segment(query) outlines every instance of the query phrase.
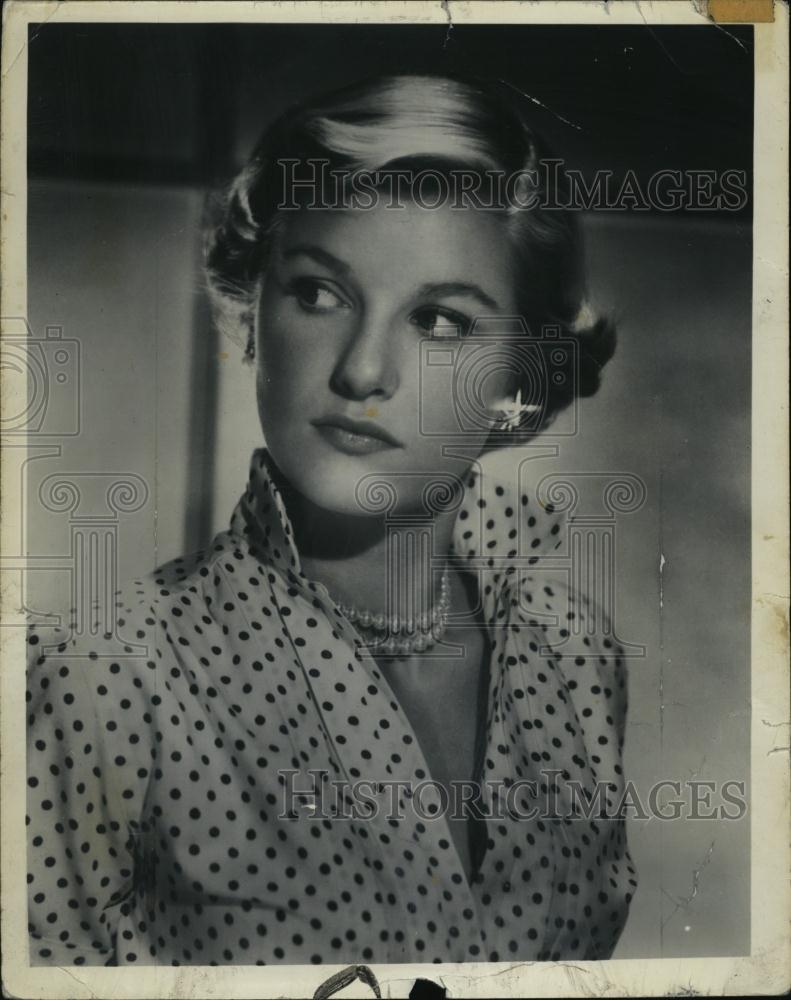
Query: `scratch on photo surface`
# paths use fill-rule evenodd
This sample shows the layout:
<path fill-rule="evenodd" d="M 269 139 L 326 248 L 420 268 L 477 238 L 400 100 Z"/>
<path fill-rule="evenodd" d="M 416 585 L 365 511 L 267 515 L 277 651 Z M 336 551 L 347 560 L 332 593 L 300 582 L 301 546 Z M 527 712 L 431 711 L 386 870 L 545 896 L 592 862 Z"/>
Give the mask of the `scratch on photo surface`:
<path fill-rule="evenodd" d="M 97 1000 L 97 996 L 86 982 L 73 973 L 69 968 L 61 966 L 60 971 L 64 972 L 71 978 L 82 986 L 94 1000 Z"/>
<path fill-rule="evenodd" d="M 526 968 L 533 965 L 533 962 L 526 962 L 522 963 L 516 963 L 505 968 L 491 973 L 487 973 L 480 976 L 476 976 L 475 979 L 484 978 L 496 978 L 502 975 L 513 972 L 518 969 Z"/>
<path fill-rule="evenodd" d="M 579 131 L 585 131 L 582 126 L 571 121 L 554 110 L 532 95 L 522 90 L 509 81 L 499 78 L 498 82 L 502 83 L 518 93 L 534 104 L 547 111 L 563 123 Z"/>
<path fill-rule="evenodd" d="M 642 5 L 639 1 L 636 6 L 643 21 L 651 36 L 657 43 L 660 47 L 671 63 L 679 72 L 684 72 L 675 60 L 661 39 L 654 31 L 648 21 L 647 21 L 642 9 Z"/>
<path fill-rule="evenodd" d="M 693 8 L 712 25 L 720 30 L 740 46 L 744 52 L 749 54 L 747 48 L 743 42 L 712 17 L 709 11 L 708 0 L 692 0 Z"/>
<path fill-rule="evenodd" d="M 64 0 L 58 0 L 53 10 L 37 27 L 30 36 L 23 44 L 10 63 L 3 72 L 3 79 L 7 76 L 25 50 L 38 36 L 43 28 L 57 13 L 60 9 Z"/>
<path fill-rule="evenodd" d="M 791 726 L 791 722 L 785 721 L 774 723 L 766 719 L 760 719 L 763 725 L 768 728 L 777 729 Z M 769 756 L 778 753 L 782 753 L 791 751 L 791 746 L 787 745 L 783 745 L 779 746 L 775 746 L 768 750 L 766 755 Z"/>
<path fill-rule="evenodd" d="M 704 754 L 697 768 L 691 771 L 689 775 L 690 780 L 696 778 L 701 772 L 707 760 L 707 756 L 708 755 Z"/>
<path fill-rule="evenodd" d="M 443 43 L 443 49 L 446 48 L 450 40 L 452 31 L 454 27 L 450 6 L 450 0 L 441 0 L 441 5 L 446 15 L 448 23 L 446 34 Z"/>
<path fill-rule="evenodd" d="M 700 884 L 700 878 L 703 871 L 710 863 L 716 841 L 712 841 L 709 846 L 705 856 L 699 864 L 693 869 L 691 889 L 690 893 L 685 897 L 678 897 L 674 899 L 664 888 L 662 891 L 675 905 L 673 910 L 662 923 L 662 930 L 680 909 L 684 909 L 690 905 L 698 895 Z"/>

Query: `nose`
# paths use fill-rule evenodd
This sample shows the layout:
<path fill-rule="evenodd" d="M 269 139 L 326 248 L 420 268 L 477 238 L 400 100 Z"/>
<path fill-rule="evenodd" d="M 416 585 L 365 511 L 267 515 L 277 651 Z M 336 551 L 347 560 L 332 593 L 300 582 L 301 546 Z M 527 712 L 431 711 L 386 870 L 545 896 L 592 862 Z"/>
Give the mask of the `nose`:
<path fill-rule="evenodd" d="M 397 366 L 394 362 L 393 339 L 386 323 L 369 318 L 363 320 L 352 333 L 341 354 L 331 376 L 331 387 L 336 393 L 350 399 L 363 400 L 373 396 L 385 399 L 392 397 L 399 385 Z"/>

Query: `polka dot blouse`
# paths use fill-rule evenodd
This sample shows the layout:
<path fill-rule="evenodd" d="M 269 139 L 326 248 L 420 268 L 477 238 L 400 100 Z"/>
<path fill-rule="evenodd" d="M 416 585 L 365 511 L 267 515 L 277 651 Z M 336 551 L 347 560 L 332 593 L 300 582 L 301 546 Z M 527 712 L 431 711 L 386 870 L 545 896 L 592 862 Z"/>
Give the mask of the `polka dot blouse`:
<path fill-rule="evenodd" d="M 621 757 L 626 700 L 622 649 L 583 627 L 582 651 L 563 652 L 571 621 L 590 620 L 590 604 L 540 569 L 540 558 L 561 546 L 560 516 L 479 471 L 470 472 L 452 546 L 476 567 L 491 649 L 482 780 L 486 802 L 485 853 L 468 883 L 444 815 L 426 818 L 408 806 L 414 788 L 431 777 L 414 732 L 377 665 L 326 589 L 303 574 L 283 501 L 263 447 L 252 454 L 250 479 L 228 527 L 204 552 L 168 564 L 116 593 L 119 635 L 129 644 L 124 655 L 109 657 L 87 639 L 28 632 L 28 804 L 30 961 L 35 965 L 183 965 L 435 962 L 596 959 L 610 956 L 624 924 L 636 882 L 621 818 L 579 812 L 598 788 L 609 804 L 623 792 Z M 331 819 L 284 806 L 284 774 L 297 772 L 292 789 L 315 788 L 307 769 L 325 771 L 333 781 L 402 779 L 398 810 L 379 808 L 370 815 Z M 554 812 L 546 810 L 547 771 L 559 774 Z M 497 789 L 521 790 L 506 810 L 493 808 Z M 501 557 L 516 555 L 517 522 L 521 560 L 510 568 Z M 572 783 L 584 793 L 572 801 Z"/>

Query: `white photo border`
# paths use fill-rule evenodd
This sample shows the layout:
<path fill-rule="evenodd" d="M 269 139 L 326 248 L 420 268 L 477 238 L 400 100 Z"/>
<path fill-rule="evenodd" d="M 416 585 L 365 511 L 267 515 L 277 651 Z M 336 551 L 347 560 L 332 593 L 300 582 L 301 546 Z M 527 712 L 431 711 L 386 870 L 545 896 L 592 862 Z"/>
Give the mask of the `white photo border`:
<path fill-rule="evenodd" d="M 416 977 L 439 980 L 452 997 L 704 994 L 735 995 L 780 994 L 791 988 L 791 942 L 788 931 L 791 908 L 791 847 L 788 841 L 790 792 L 787 739 L 777 740 L 789 721 L 788 248 L 788 23 L 788 4 L 775 1 L 773 23 L 755 23 L 755 64 L 752 433 L 751 952 L 745 957 L 555 962 L 520 962 L 371 966 L 385 996 L 406 997 Z M 423 2 L 215 2 L 211 0 L 108 2 L 10 0 L 3 7 L 2 74 L 2 191 L 0 195 L 2 284 L 0 317 L 23 317 L 27 314 L 26 154 L 28 23 L 67 22 L 291 22 L 469 24 L 496 23 L 701 25 L 707 23 L 706 3 L 690 0 L 624 3 L 542 1 L 538 3 L 427 0 Z M 2 726 L 2 915 L 3 985 L 7 995 L 17 997 L 305 997 L 342 966 L 58 968 L 30 967 L 27 959 L 25 805 L 25 635 L 19 579 L 2 580 L 0 715 Z M 10 464 L 2 461 L 2 551 L 14 547 L 9 534 L 22 498 L 14 493 Z M 17 412 L 21 388 L 2 373 L 2 411 Z M 370 988 L 359 982 L 343 991 L 345 996 L 370 996 Z"/>

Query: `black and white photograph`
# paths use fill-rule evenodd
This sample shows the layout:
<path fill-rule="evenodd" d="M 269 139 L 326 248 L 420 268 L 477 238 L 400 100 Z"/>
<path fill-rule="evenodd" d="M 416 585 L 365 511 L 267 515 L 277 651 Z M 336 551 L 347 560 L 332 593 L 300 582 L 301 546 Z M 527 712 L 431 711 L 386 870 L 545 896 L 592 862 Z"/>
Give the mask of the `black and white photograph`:
<path fill-rule="evenodd" d="M 725 23 L 693 4 L 472 4 L 22 3 L 4 11 L 2 334 L 4 873 L 4 986 L 12 996 L 159 996 L 306 996 L 458 996 L 781 992 L 788 983 L 788 491 L 787 4 L 768 3 Z"/>

